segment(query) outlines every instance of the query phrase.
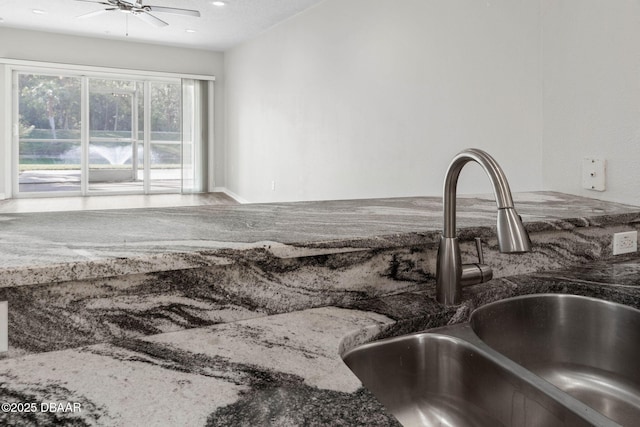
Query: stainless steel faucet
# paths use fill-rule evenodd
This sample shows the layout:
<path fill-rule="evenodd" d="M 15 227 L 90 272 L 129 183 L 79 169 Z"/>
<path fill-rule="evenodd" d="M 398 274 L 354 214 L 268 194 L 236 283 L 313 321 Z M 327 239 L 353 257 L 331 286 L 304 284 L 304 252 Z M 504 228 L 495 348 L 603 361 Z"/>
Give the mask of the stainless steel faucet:
<path fill-rule="evenodd" d="M 521 219 L 514 208 L 511 192 L 506 178 L 498 163 L 487 153 L 478 149 L 467 149 L 456 155 L 450 164 L 445 177 L 443 194 L 444 228 L 439 247 L 437 259 L 436 282 L 436 295 L 438 302 L 448 305 L 454 305 L 460 303 L 462 286 L 482 283 L 491 279 L 493 275 L 491 268 L 483 263 L 482 249 L 480 239 L 475 239 L 478 250 L 479 263 L 462 265 L 459 244 L 456 235 L 456 191 L 459 175 L 464 165 L 471 161 L 478 162 L 487 174 L 493 186 L 498 210 L 497 219 L 497 236 L 500 252 L 507 253 L 517 253 L 530 251 L 531 245 L 529 236 L 522 223 Z"/>

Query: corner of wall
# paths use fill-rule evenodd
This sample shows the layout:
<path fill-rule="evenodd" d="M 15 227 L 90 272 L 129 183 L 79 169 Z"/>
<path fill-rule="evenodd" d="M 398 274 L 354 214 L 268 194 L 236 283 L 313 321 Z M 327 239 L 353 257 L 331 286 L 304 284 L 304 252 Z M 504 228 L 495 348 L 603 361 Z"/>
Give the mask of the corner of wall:
<path fill-rule="evenodd" d="M 215 187 L 212 192 L 219 192 L 223 193 L 227 195 L 236 201 L 241 204 L 247 204 L 251 203 L 251 202 L 224 187 Z"/>
<path fill-rule="evenodd" d="M 12 142 L 11 129 L 11 114 L 12 110 L 11 97 L 11 74 L 8 70 L 6 64 L 0 64 L 0 153 L 2 153 L 2 160 L 0 160 L 0 199 L 5 199 L 11 195 L 11 146 Z"/>

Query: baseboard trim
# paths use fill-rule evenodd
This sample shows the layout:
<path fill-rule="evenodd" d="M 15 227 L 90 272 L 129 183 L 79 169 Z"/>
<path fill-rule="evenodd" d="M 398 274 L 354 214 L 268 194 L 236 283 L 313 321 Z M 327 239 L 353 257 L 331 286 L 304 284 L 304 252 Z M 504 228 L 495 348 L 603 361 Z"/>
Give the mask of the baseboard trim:
<path fill-rule="evenodd" d="M 224 187 L 214 187 L 213 191 L 216 192 L 221 192 L 227 195 L 232 198 L 236 201 L 241 204 L 246 204 L 250 203 L 249 201 L 245 199 Z"/>

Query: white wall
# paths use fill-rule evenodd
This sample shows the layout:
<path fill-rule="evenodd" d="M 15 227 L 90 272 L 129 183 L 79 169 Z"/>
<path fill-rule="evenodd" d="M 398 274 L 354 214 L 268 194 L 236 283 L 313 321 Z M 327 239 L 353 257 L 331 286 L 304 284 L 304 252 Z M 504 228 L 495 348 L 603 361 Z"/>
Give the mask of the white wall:
<path fill-rule="evenodd" d="M 94 38 L 89 38 L 8 28 L 0 28 L 0 58 L 4 58 L 119 68 L 216 76 L 215 89 L 215 108 L 216 112 L 215 127 L 215 138 L 216 142 L 215 155 L 216 185 L 224 186 L 224 84 L 224 53 L 218 52 L 110 40 Z M 5 100 L 4 85 L 0 85 L 0 105 L 4 105 Z M 3 124 L 0 120 L 0 135 L 5 135 L 2 131 Z M 0 178 L 5 174 L 0 173 Z"/>
<path fill-rule="evenodd" d="M 226 169 L 227 188 L 249 201 L 330 199 L 430 195 L 439 195 L 447 164 L 458 151 L 471 146 L 488 150 L 502 166 L 514 191 L 541 189 L 542 89 L 540 75 L 540 2 L 534 1 L 491 0 L 429 1 L 421 0 L 328 0 L 224 54 L 227 86 Z M 476 165 L 463 171 L 459 189 L 468 192 L 491 192 L 489 184 Z"/>
<path fill-rule="evenodd" d="M 174 72 L 216 75 L 216 183 L 251 201 L 328 199 L 440 194 L 444 171 L 452 155 L 468 146 L 481 147 L 493 154 L 505 170 L 514 191 L 548 189 L 640 205 L 640 120 L 640 4 L 634 0 L 540 0 L 514 1 L 328 0 L 224 54 L 210 52 L 0 28 L 0 57 Z M 583 156 L 598 156 L 608 159 L 607 192 L 601 193 L 580 189 L 580 161 Z M 460 188 L 467 192 L 491 191 L 480 170 L 463 170 Z M 4 106 L 4 87 L 0 84 L 0 105 Z"/>
<path fill-rule="evenodd" d="M 4 92 L 6 84 L 6 76 L 4 67 L 0 65 L 0 200 L 7 198 L 11 193 L 6 191 L 10 184 L 10 168 L 6 168 L 9 162 L 5 161 L 11 156 L 10 145 L 10 141 L 5 141 L 9 124 L 6 123 L 7 115 L 3 113 L 11 109 L 10 99 L 4 96 Z"/>
<path fill-rule="evenodd" d="M 606 1 L 602 0 L 542 0 L 542 29 L 544 93 L 543 170 L 545 187 L 594 198 L 640 205 L 640 2 L 633 0 Z M 607 191 L 602 193 L 581 189 L 581 159 L 586 156 L 600 156 L 608 161 Z"/>

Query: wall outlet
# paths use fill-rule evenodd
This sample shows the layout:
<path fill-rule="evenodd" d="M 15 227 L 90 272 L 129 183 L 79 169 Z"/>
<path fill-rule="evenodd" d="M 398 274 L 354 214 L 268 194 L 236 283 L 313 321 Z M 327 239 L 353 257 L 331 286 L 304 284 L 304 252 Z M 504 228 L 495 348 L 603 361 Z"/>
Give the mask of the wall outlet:
<path fill-rule="evenodd" d="M 637 251 L 637 243 L 638 231 L 629 231 L 627 232 L 614 233 L 613 238 L 613 255 L 623 254 Z"/>
<path fill-rule="evenodd" d="M 8 301 L 4 301 L 0 303 L 0 352 L 4 352 L 8 351 Z"/>

